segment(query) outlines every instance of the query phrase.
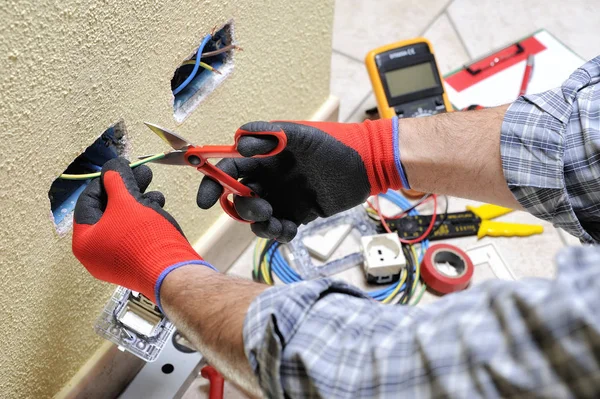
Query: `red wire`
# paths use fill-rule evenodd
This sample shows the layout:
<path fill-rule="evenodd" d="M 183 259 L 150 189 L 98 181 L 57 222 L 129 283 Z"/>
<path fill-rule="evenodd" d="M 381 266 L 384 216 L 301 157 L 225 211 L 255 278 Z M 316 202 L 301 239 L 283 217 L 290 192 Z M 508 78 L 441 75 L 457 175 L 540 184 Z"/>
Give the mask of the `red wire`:
<path fill-rule="evenodd" d="M 437 215 L 437 195 L 433 194 L 430 198 L 432 197 L 434 202 L 433 206 L 434 212 L 433 212 L 431 221 L 426 231 L 420 236 L 412 240 L 408 240 L 400 238 L 400 242 L 406 244 L 414 244 L 422 241 L 427 238 L 430 233 L 434 227 Z M 376 207 L 375 207 L 368 201 L 369 206 L 374 209 L 377 213 L 380 219 L 381 223 L 384 228 L 388 233 L 393 233 L 385 221 L 384 215 L 381 213 L 379 205 L 379 197 L 377 196 L 375 197 Z"/>
<path fill-rule="evenodd" d="M 408 210 L 404 210 L 406 211 L 403 211 L 399 214 L 391 217 L 387 217 L 387 219 L 399 219 L 402 217 L 406 214 L 407 214 Z M 433 195 L 431 195 L 424 200 L 417 206 L 419 206 L 424 204 L 432 199 L 433 199 Z"/>
<path fill-rule="evenodd" d="M 409 211 L 413 210 L 415 208 L 411 207 L 394 216 L 386 216 L 381 213 L 385 219 L 399 219 L 405 215 Z M 369 206 L 372 210 L 377 212 L 377 210 L 378 207 L 379 209 L 379 203 L 378 196 L 375 197 L 377 204 L 377 208 L 368 200 L 366 201 Z M 432 199 L 433 195 L 431 195 L 425 199 L 420 203 L 416 206 L 420 206 Z"/>
<path fill-rule="evenodd" d="M 392 233 L 392 232 L 388 225 L 385 221 L 384 215 L 382 213 L 380 209 L 379 202 L 379 195 L 375 196 L 376 207 L 374 207 L 369 201 L 368 203 L 377 213 L 380 219 L 380 221 L 387 233 Z"/>

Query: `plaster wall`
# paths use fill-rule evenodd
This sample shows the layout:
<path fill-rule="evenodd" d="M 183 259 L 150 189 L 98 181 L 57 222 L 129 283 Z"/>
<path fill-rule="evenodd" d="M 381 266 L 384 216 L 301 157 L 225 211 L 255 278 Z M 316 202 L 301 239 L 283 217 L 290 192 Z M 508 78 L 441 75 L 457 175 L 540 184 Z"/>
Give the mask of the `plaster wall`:
<path fill-rule="evenodd" d="M 154 1 L 6 0 L 0 8 L 0 125 L 2 129 L 0 144 L 0 310 L 0 397 L 46 397 L 55 394 L 101 343 L 91 327 L 114 287 L 94 280 L 71 254 L 71 233 L 59 237 L 50 218 L 49 187 L 58 174 L 108 127 L 121 119 L 125 122 L 134 155 L 164 151 L 166 146 L 141 123 L 146 120 L 173 129 L 197 143 L 229 144 L 237 127 L 247 121 L 259 119 L 308 119 L 328 97 L 333 9 L 333 0 L 258 1 L 246 0 Z M 233 19 L 236 40 L 245 50 L 235 54 L 235 71 L 180 125 L 174 121 L 170 80 L 178 64 L 195 51 L 202 37 L 216 25 L 220 26 Z M 166 209 L 179 221 L 191 242 L 195 241 L 220 214 L 220 209 L 200 211 L 194 203 L 200 176 L 195 170 L 157 165 L 152 189 L 163 190 L 167 199 Z"/>

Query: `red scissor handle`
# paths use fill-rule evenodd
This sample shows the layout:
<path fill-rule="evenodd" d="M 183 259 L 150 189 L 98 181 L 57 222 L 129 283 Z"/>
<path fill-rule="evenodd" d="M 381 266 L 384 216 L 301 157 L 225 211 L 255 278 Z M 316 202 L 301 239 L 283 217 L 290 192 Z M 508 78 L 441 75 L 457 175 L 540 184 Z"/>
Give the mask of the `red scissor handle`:
<path fill-rule="evenodd" d="M 281 152 L 287 144 L 287 137 L 283 131 L 249 132 L 249 131 L 238 130 L 234 136 L 236 144 L 228 146 L 198 146 L 192 147 L 186 151 L 185 156 L 187 162 L 197 168 L 197 170 L 219 182 L 223 187 L 224 191 L 220 198 L 220 203 L 223 209 L 229 216 L 238 221 L 248 223 L 249 222 L 241 218 L 236 210 L 232 201 L 228 196 L 233 195 L 247 197 L 256 197 L 257 195 L 252 190 L 207 161 L 210 158 L 239 158 L 243 157 L 236 148 L 240 138 L 244 136 L 252 136 L 267 135 L 276 137 L 278 141 L 277 146 L 271 151 L 267 153 L 253 156 L 253 158 L 260 158 L 273 156 Z"/>
<path fill-rule="evenodd" d="M 255 131 L 246 131 L 239 129 L 235 133 L 234 137 L 236 145 L 243 136 L 259 136 L 263 135 L 268 136 L 273 136 L 278 139 L 278 143 L 276 147 L 271 151 L 265 154 L 261 154 L 253 156 L 253 158 L 261 158 L 273 156 L 279 153 L 286 147 L 287 143 L 287 137 L 283 130 L 275 131 L 263 131 L 259 132 Z"/>

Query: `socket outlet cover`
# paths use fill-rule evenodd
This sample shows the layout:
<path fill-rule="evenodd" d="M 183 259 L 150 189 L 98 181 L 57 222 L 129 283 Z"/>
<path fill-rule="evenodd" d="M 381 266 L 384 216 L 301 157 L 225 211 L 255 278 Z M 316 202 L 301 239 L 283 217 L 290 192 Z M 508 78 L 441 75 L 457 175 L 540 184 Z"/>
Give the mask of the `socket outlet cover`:
<path fill-rule="evenodd" d="M 381 277 L 395 275 L 399 274 L 402 268 L 406 267 L 406 260 L 402 251 L 402 247 L 398 235 L 394 233 L 389 234 L 384 234 L 365 236 L 361 237 L 361 242 L 365 261 L 364 262 L 365 274 L 377 277 Z"/>

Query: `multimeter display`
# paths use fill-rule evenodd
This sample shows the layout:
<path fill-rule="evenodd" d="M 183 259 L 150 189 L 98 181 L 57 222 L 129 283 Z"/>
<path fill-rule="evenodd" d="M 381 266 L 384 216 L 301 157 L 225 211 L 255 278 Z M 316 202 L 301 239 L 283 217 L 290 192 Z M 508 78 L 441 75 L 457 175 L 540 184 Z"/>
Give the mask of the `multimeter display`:
<path fill-rule="evenodd" d="M 423 38 L 417 38 L 384 46 L 373 50 L 367 55 L 365 60 L 377 101 L 379 113 L 381 118 L 401 117 L 418 117 L 451 111 L 451 106 L 444 89 L 443 82 L 437 66 L 430 42 Z"/>
<path fill-rule="evenodd" d="M 437 86 L 436 79 L 430 63 L 428 62 L 404 68 L 391 71 L 385 73 L 385 80 L 387 81 L 388 91 L 392 97 L 396 97 L 410 93 L 432 88 Z"/>

